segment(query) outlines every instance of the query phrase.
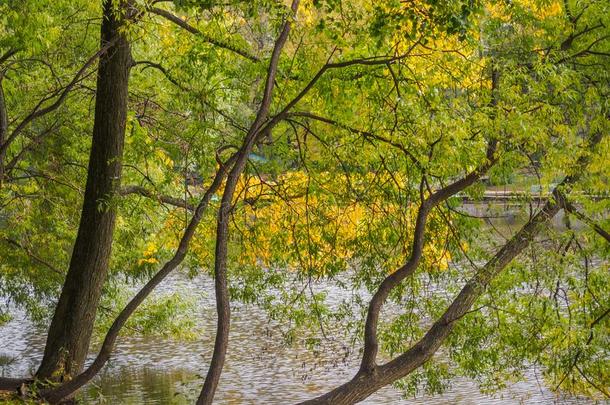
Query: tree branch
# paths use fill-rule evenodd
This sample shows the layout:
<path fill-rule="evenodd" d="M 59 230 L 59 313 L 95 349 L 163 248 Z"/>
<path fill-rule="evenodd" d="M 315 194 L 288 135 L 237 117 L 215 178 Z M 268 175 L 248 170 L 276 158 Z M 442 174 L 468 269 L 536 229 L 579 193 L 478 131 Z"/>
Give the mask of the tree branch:
<path fill-rule="evenodd" d="M 0 71 L 0 145 L 2 145 L 7 137 L 8 133 L 8 117 L 7 110 L 2 82 L 3 80 L 3 75 Z M 6 150 L 0 150 L 0 189 L 2 186 L 5 170 L 4 165 Z"/>
<path fill-rule="evenodd" d="M 136 194 L 170 205 L 177 207 L 186 209 L 190 211 L 194 212 L 197 207 L 189 203 L 183 199 L 173 197 L 164 195 L 160 195 L 153 192 L 149 190 L 142 186 L 136 185 L 127 185 L 122 187 L 119 191 L 119 195 L 125 196 L 131 194 Z"/>
<path fill-rule="evenodd" d="M 0 64 L 4 63 L 7 60 L 12 56 L 18 52 L 20 50 L 16 49 L 12 48 L 13 49 L 10 49 L 2 55 L 0 57 Z M 0 71 L 0 76 L 2 75 Z"/>
<path fill-rule="evenodd" d="M 592 219 L 587 216 L 575 207 L 572 203 L 567 200 L 565 196 L 562 195 L 564 204 L 563 208 L 568 212 L 574 215 L 578 219 L 587 225 L 594 231 L 599 235 L 605 239 L 610 244 L 610 234 L 606 231 L 600 226 Z"/>
<path fill-rule="evenodd" d="M 9 146 L 15 139 L 32 121 L 53 111 L 60 107 L 67 97 L 70 92 L 82 78 L 87 70 L 97 59 L 108 51 L 117 40 L 116 38 L 107 43 L 88 59 L 84 65 L 78 70 L 74 77 L 63 89 L 60 93 L 58 98 L 51 104 L 43 108 L 42 105 L 48 98 L 42 98 L 34 108 L 16 127 L 0 146 L 0 157 L 4 156 Z"/>
<path fill-rule="evenodd" d="M 34 381 L 30 378 L 20 378 L 0 377 L 0 391 L 12 392 L 16 392 L 24 385 Z"/>
<path fill-rule="evenodd" d="M 423 172 L 423 168 L 417 158 L 403 145 L 377 134 L 371 132 L 358 129 L 348 126 L 332 119 L 308 112 L 291 112 L 286 113 L 286 117 L 294 116 L 308 118 L 322 122 L 344 129 L 357 135 L 359 135 L 370 140 L 373 139 L 392 146 L 400 150 L 409 160 L 413 162 L 418 169 Z"/>
<path fill-rule="evenodd" d="M 231 51 L 251 61 L 258 62 L 259 58 L 246 51 L 211 37 L 177 16 L 166 10 L 154 7 L 151 7 L 149 11 L 166 19 L 177 25 L 191 33 L 199 35 L 207 42 L 218 47 Z"/>
<path fill-rule="evenodd" d="M 42 142 L 44 138 L 54 131 L 57 127 L 57 120 L 50 127 L 46 129 L 36 136 L 25 146 L 8 162 L 4 168 L 4 177 L 8 176 L 12 172 L 15 167 L 27 152 L 33 149 Z"/>
<path fill-rule="evenodd" d="M 37 255 L 28 248 L 15 240 L 8 238 L 4 238 L 5 242 L 18 248 L 24 251 L 27 255 L 29 257 L 34 261 L 46 267 L 58 275 L 63 276 L 64 274 L 62 271 L 55 267 L 51 264 Z"/>
<path fill-rule="evenodd" d="M 423 176 L 420 191 L 422 201 L 417 214 L 412 245 L 409 258 L 405 264 L 393 273 L 384 279 L 370 301 L 367 313 L 364 332 L 364 350 L 359 372 L 366 374 L 375 374 L 377 366 L 376 361 L 378 350 L 377 329 L 381 308 L 392 290 L 406 278 L 411 276 L 416 270 L 422 257 L 428 214 L 432 209 L 449 198 L 473 184 L 496 163 L 497 140 L 493 139 L 488 142 L 485 161 L 478 168 L 459 180 L 430 194 L 427 198 L 423 198 L 424 184 L 427 184 L 425 175 Z M 494 108 L 497 104 L 496 94 L 499 82 L 498 72 L 492 67 L 491 76 L 491 93 L 490 106 Z"/>
<path fill-rule="evenodd" d="M 370 301 L 365 325 L 364 350 L 359 372 L 369 374 L 374 373 L 377 367 L 376 360 L 378 351 L 377 328 L 381 308 L 392 290 L 406 278 L 411 276 L 417 268 L 421 259 L 424 245 L 427 218 L 431 210 L 439 204 L 478 181 L 483 174 L 496 163 L 497 159 L 494 155 L 497 147 L 496 140 L 489 143 L 485 161 L 474 171 L 457 181 L 433 193 L 422 202 L 418 210 L 410 256 L 406 263 L 390 275 L 384 279 Z"/>
<path fill-rule="evenodd" d="M 272 118 L 271 123 L 284 119 L 287 113 L 310 91 L 324 74 L 330 70 L 354 66 L 360 65 L 369 66 L 389 65 L 408 57 L 416 46 L 420 43 L 421 39 L 417 39 L 405 53 L 397 56 L 377 56 L 365 58 L 360 58 L 347 61 L 332 63 L 329 61 L 325 64 L 299 93 L 277 114 Z M 331 53 L 329 60 L 333 54 Z"/>

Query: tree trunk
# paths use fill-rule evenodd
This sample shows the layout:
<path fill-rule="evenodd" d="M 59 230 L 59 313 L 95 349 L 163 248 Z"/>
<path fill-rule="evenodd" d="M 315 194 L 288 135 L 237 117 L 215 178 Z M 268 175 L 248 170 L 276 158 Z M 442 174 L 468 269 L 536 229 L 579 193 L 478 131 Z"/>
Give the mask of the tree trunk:
<path fill-rule="evenodd" d="M 275 42 L 267 73 L 266 81 L 262 100 L 255 119 L 250 128 L 237 155 L 237 161 L 229 173 L 218 213 L 216 237 L 214 276 L 217 312 L 217 326 L 214 349 L 208 371 L 201 392 L 195 404 L 200 405 L 208 405 L 212 404 L 225 361 L 229 341 L 230 323 L 230 304 L 227 275 L 227 258 L 229 231 L 229 222 L 236 185 L 246 165 L 248 157 L 260 135 L 268 132 L 264 130 L 264 122 L 268 117 L 271 104 L 280 55 L 287 40 L 291 27 L 291 16 L 287 16 L 280 33 Z M 294 15 L 298 8 L 299 0 L 292 0 L 291 10 Z"/>
<path fill-rule="evenodd" d="M 4 143 L 7 136 L 8 128 L 8 119 L 6 105 L 2 83 L 3 78 L 3 74 L 0 70 L 0 146 Z M 0 153 L 0 188 L 2 187 L 4 175 L 4 164 L 6 151 L 2 150 Z"/>
<path fill-rule="evenodd" d="M 105 44 L 112 43 L 111 48 L 100 58 L 98 70 L 93 135 L 84 200 L 79 228 L 65 282 L 48 333 L 44 356 L 36 377 L 46 379 L 75 375 L 82 370 L 89 347 L 90 339 L 103 286 L 107 273 L 116 216 L 113 201 L 120 185 L 127 107 L 129 73 L 132 62 L 128 40 L 120 30 L 123 20 L 113 9 L 111 0 L 105 0 L 104 5 L 101 39 L 102 49 Z"/>

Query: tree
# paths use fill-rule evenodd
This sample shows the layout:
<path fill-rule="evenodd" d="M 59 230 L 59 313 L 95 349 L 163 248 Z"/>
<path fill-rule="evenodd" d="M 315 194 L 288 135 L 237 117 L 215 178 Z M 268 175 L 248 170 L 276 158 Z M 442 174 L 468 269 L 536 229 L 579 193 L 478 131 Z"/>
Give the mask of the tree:
<path fill-rule="evenodd" d="M 120 227 L 95 247 L 116 246 L 110 263 L 94 259 L 99 279 L 84 282 L 67 275 L 51 333 L 75 284 L 98 293 L 84 309 L 88 319 L 69 324 L 66 334 L 94 328 L 93 314 L 103 293 L 104 269 L 111 268 L 107 287 L 115 288 L 114 272 L 146 283 L 122 309 L 114 303 L 109 312 L 117 314 L 93 363 L 81 372 L 82 361 L 76 361 L 70 380 L 39 392 L 41 397 L 53 403 L 73 395 L 103 368 L 123 327 L 153 291 L 171 273 L 182 267 L 214 270 L 218 320 L 214 353 L 198 403 L 212 403 L 228 347 L 231 298 L 258 304 L 279 320 L 293 321 L 286 337 L 305 334 L 323 348 L 323 335 L 350 320 L 343 333 L 359 336 L 364 344 L 360 369 L 353 379 L 309 403 L 354 403 L 389 383 L 415 394 L 424 380 L 434 393 L 453 375 L 467 375 L 491 386 L 518 375 L 529 362 L 542 364 L 549 384 L 575 392 L 604 395 L 603 340 L 598 328 L 606 326 L 607 233 L 604 229 L 606 203 L 596 197 L 607 185 L 607 106 L 607 62 L 604 6 L 553 2 L 549 8 L 529 1 L 506 4 L 462 2 L 378 3 L 365 1 L 292 4 L 182 1 L 169 5 L 134 3 L 134 32 L 143 27 L 139 40 L 130 41 L 136 57 L 130 97 L 135 107 L 128 112 L 127 90 L 108 99 L 120 98 L 129 135 L 125 152 L 128 186 L 111 182 L 102 197 L 109 210 L 89 212 L 94 217 L 118 212 Z M 485 199 L 484 183 L 516 187 L 510 196 L 530 213 L 518 233 L 489 237 L 495 226 L 463 211 L 461 202 Z M 372 299 L 342 303 L 341 310 L 333 313 L 311 286 L 317 280 L 370 291 Z M 27 227 L 4 232 L 18 249 L 9 262 L 57 268 L 26 243 Z M 590 225 L 592 233 L 554 232 L 547 224 L 562 208 Z M 11 223 L 22 217 L 39 219 L 33 211 L 8 203 Z M 7 194 L 26 189 L 7 175 Z M 67 344 L 49 334 L 55 356 Z M 44 151 L 38 159 L 20 160 L 44 169 Z M 101 54 L 99 71 L 118 53 Z M 195 171 L 203 179 L 202 186 L 188 186 Z M 62 195 L 52 188 L 44 188 L 46 197 Z M 429 284 L 443 290 L 446 297 L 427 289 Z M 597 268 L 590 267 L 590 256 L 602 261 Z M 433 357 L 442 346 L 449 358 Z M 39 286 L 49 276 L 24 283 Z M 96 92 L 105 93 L 101 74 Z M 382 312 L 392 301 L 395 313 Z M 378 364 L 381 353 L 392 360 Z M 95 136 L 89 170 L 94 162 Z M 123 29 L 116 33 L 128 43 Z M 21 154 L 13 145 L 10 156 Z M 7 280 L 23 280 L 8 273 Z M 542 260 L 535 250 L 547 252 Z M 175 207 L 163 210 L 158 203 Z"/>
<path fill-rule="evenodd" d="M 79 228 L 63 288 L 48 333 L 44 356 L 37 373 L 40 379 L 51 379 L 57 374 L 71 376 L 81 371 L 87 355 L 94 322 L 108 268 L 116 216 L 112 201 L 118 193 L 120 186 L 126 120 L 129 73 L 132 63 L 130 47 L 124 32 L 125 3 L 121 3 L 117 10 L 111 1 L 105 1 L 102 22 L 100 48 L 109 48 L 100 59 L 97 78 L 95 114 L 93 133 L 85 193 Z"/>

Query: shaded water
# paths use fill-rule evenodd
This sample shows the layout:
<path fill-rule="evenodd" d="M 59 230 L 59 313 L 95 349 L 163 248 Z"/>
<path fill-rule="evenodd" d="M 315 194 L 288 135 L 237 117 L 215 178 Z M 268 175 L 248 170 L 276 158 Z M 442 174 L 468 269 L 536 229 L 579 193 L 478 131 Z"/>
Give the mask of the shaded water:
<path fill-rule="evenodd" d="M 233 315 L 229 353 L 215 400 L 220 404 L 290 404 L 323 393 L 348 380 L 357 370 L 357 353 L 340 343 L 331 344 L 323 352 L 314 354 L 301 345 L 287 347 L 278 331 L 261 310 L 251 306 L 235 305 Z M 196 317 L 201 338 L 195 341 L 179 342 L 161 338 L 131 336 L 128 330 L 120 337 L 113 358 L 97 378 L 79 395 L 83 404 L 192 404 L 201 387 L 210 357 L 215 328 L 215 318 L 212 281 L 204 276 L 189 281 L 185 276 L 176 275 L 165 281 L 156 294 L 162 295 L 177 291 L 194 295 L 200 304 L 200 313 Z M 539 382 L 535 370 L 530 370 L 526 381 L 515 384 L 493 396 L 481 394 L 476 384 L 465 379 L 456 379 L 443 395 L 431 397 L 425 395 L 405 399 L 393 388 L 387 387 L 366 400 L 365 404 L 571 404 L 590 403 L 584 399 L 558 398 Z M 23 376 L 34 371 L 42 355 L 45 334 L 31 323 L 22 311 L 14 310 L 14 319 L 0 328 L 0 376 Z M 333 286 L 333 295 L 339 296 L 346 291 L 335 291 Z M 317 289 L 326 287 L 318 284 Z"/>

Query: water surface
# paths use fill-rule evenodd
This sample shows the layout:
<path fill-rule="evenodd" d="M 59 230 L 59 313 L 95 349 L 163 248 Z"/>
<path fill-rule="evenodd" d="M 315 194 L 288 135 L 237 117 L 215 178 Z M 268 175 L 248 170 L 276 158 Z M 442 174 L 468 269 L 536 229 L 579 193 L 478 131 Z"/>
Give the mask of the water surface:
<path fill-rule="evenodd" d="M 278 329 L 261 310 L 255 307 L 236 304 L 233 311 L 229 353 L 216 396 L 216 402 L 220 404 L 291 404 L 325 392 L 348 380 L 357 371 L 358 357 L 353 348 L 338 341 L 324 343 L 322 352 L 313 353 L 302 345 L 287 346 Z M 195 297 L 200 304 L 196 318 L 201 339 L 183 342 L 155 337 L 138 337 L 127 329 L 120 338 L 111 360 L 95 379 L 79 396 L 83 404 L 191 404 L 198 395 L 210 359 L 215 329 L 215 317 L 212 281 L 204 276 L 191 280 L 179 274 L 167 279 L 155 294 L 161 295 L 179 291 Z M 525 404 L 582 404 L 593 403 L 584 399 L 558 397 L 542 384 L 537 371 L 533 369 L 526 374 L 526 381 L 517 383 L 491 396 L 482 394 L 475 383 L 466 379 L 455 379 L 444 394 L 437 396 L 420 395 L 415 398 L 402 398 L 401 393 L 390 387 L 384 388 L 366 400 L 363 404 L 496 404 L 500 405 Z M 35 327 L 20 310 L 13 309 L 14 319 L 0 327 L 0 375 L 16 377 L 33 373 L 42 356 L 46 332 Z M 336 300 L 349 293 L 326 285 L 317 285 L 316 288 L 330 290 L 329 296 Z M 515 215 L 505 209 L 507 216 L 503 221 L 503 230 L 511 234 L 511 225 L 515 225 Z M 479 214 L 488 210 L 481 206 L 470 206 L 469 212 Z M 559 218 L 555 223 L 562 226 Z"/>

